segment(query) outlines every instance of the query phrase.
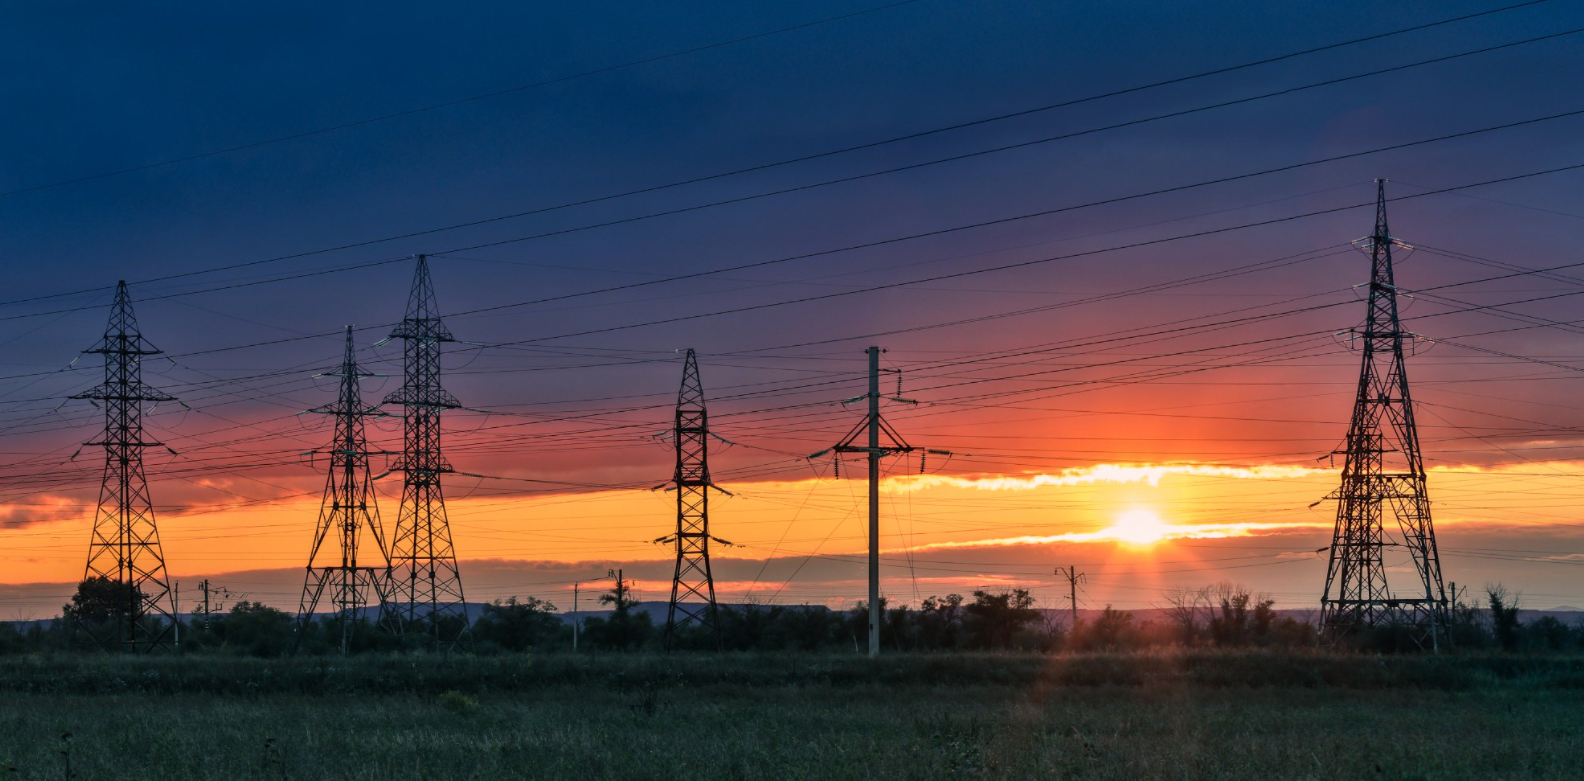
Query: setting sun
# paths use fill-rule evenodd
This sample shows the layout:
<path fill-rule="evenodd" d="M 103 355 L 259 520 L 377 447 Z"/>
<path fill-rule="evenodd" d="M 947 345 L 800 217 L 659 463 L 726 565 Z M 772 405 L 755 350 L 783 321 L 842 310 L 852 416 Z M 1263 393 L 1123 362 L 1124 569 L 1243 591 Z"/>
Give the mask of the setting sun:
<path fill-rule="evenodd" d="M 1102 534 L 1107 537 L 1130 545 L 1147 546 L 1158 542 L 1168 537 L 1172 530 L 1170 525 L 1162 521 L 1154 511 L 1146 509 L 1133 509 L 1125 512 L 1108 528 Z"/>

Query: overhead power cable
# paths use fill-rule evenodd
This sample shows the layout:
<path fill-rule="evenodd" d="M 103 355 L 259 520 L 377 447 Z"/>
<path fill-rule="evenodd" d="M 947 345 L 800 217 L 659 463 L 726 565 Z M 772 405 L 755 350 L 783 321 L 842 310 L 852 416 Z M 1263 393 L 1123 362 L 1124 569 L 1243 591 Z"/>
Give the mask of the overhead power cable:
<path fill-rule="evenodd" d="M 1392 37 L 1444 25 L 1541 4 L 1552 0 L 1531 0 L 1526 2 L 1306 49 L 1226 67 L 1170 78 L 1135 86 L 1018 110 L 816 153 L 789 158 L 727 171 L 542 207 L 530 210 L 327 247 L 279 256 L 139 280 L 130 284 L 143 285 L 273 263 L 482 225 L 496 222 L 583 206 L 771 169 L 972 127 L 1158 88 L 1288 60 L 1312 54 Z M 1283 94 L 1488 52 L 1573 34 L 1580 31 L 1574 30 L 1485 48 L 1303 86 L 1229 102 L 1223 105 L 1233 105 Z M 102 286 L 67 292 L 0 301 L 0 306 L 31 302 L 94 292 L 106 289 Z M 122 173 L 225 153 L 232 149 L 126 170 Z M 336 129 L 338 127 L 235 148 L 242 149 Z M 1219 108 L 1222 104 L 1176 112 L 1167 116 L 1175 116 Z M 1162 116 L 1132 121 L 1119 126 L 1123 127 L 1166 118 Z M 1112 128 L 1097 128 L 1063 136 L 1091 134 Z M 918 1 L 906 1 L 858 13 L 866 13 Z M 351 126 L 406 115 L 399 114 L 346 125 Z M 1008 147 L 1014 148 L 1057 139 L 1052 138 Z M 480 247 L 450 249 L 445 252 L 461 252 Z M 973 156 L 1004 150 L 995 149 L 969 154 Z M 829 21 L 848 17 L 835 17 Z"/>

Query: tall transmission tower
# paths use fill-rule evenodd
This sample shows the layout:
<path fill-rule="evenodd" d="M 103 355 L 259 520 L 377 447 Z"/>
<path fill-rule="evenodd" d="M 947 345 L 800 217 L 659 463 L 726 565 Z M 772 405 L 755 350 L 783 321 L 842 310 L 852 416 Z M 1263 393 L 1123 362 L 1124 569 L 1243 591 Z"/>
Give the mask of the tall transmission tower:
<path fill-rule="evenodd" d="M 436 645 L 447 648 L 471 644 L 469 621 L 442 492 L 442 475 L 453 470 L 441 452 L 441 412 L 461 406 L 457 399 L 441 387 L 441 344 L 455 340 L 439 316 L 427 258 L 419 254 L 404 320 L 388 336 L 404 342 L 404 385 L 384 400 L 404 407 L 404 451 L 394 469 L 404 472 L 403 495 L 390 546 L 387 596 L 402 629 L 425 623 Z"/>
<path fill-rule="evenodd" d="M 335 623 L 339 629 L 341 654 L 349 653 L 351 641 L 372 593 L 378 601 L 382 615 L 386 607 L 384 575 L 388 565 L 388 553 L 370 475 L 370 452 L 365 433 L 364 418 L 380 414 L 376 407 L 362 403 L 359 379 L 374 375 L 360 370 L 356 360 L 352 326 L 347 326 L 344 358 L 339 371 L 327 375 L 341 378 L 337 401 L 310 411 L 335 416 L 335 428 L 324 494 L 308 563 L 298 619 L 298 643 L 327 589 Z M 378 551 L 378 567 L 359 562 L 359 542 L 364 528 L 371 532 Z M 323 543 L 333 535 L 334 544 L 328 550 Z M 322 551 L 328 561 L 320 564 Z"/>
<path fill-rule="evenodd" d="M 104 356 L 104 383 L 70 398 L 91 400 L 104 409 L 105 425 L 100 439 L 85 444 L 104 448 L 106 459 L 84 578 L 113 586 L 116 602 L 125 606 L 111 609 L 105 626 L 87 629 L 103 646 L 136 652 L 169 647 L 175 619 L 171 604 L 165 563 L 143 464 L 143 449 L 163 445 L 144 436 L 142 402 L 172 401 L 175 397 L 146 385 L 140 377 L 143 357 L 162 353 L 141 335 L 125 282 L 119 281 L 103 339 L 87 352 Z"/>
<path fill-rule="evenodd" d="M 710 635 L 717 650 L 723 645 L 708 545 L 712 540 L 728 545 L 726 541 L 711 536 L 709 529 L 708 498 L 711 489 L 726 492 L 712 483 L 708 466 L 708 438 L 712 435 L 709 429 L 705 401 L 695 351 L 687 349 L 672 434 L 677 459 L 671 486 L 676 490 L 677 521 L 675 533 L 655 541 L 659 543 L 675 543 L 676 562 L 665 634 L 665 644 L 668 649 L 675 645 L 679 630 L 691 623 L 697 623 Z"/>
<path fill-rule="evenodd" d="M 1372 258 L 1366 321 L 1353 335 L 1362 343 L 1362 365 L 1352 418 L 1343 451 L 1344 462 L 1339 489 L 1329 496 L 1339 502 L 1322 606 L 1322 629 L 1333 641 L 1361 629 L 1383 626 L 1403 628 L 1418 645 L 1435 650 L 1446 636 L 1448 608 L 1432 521 L 1426 478 L 1406 371 L 1404 344 L 1415 337 L 1401 328 L 1393 266 L 1393 248 L 1408 248 L 1389 234 L 1384 180 L 1377 180 L 1378 201 L 1374 233 L 1355 243 Z M 1396 596 L 1388 587 L 1385 548 L 1406 548 L 1418 576 L 1408 593 Z M 1387 506 L 1395 517 L 1401 540 L 1389 540 L 1382 520 Z"/>
<path fill-rule="evenodd" d="M 867 414 L 844 438 L 831 448 L 812 454 L 809 458 L 814 459 L 833 452 L 838 459 L 845 453 L 864 453 L 868 458 L 868 589 L 869 595 L 868 652 L 872 657 L 879 654 L 882 615 L 879 584 L 879 561 L 880 543 L 879 524 L 880 506 L 879 497 L 881 460 L 887 456 L 913 452 L 918 449 L 909 444 L 880 414 L 881 399 L 912 405 L 918 402 L 900 397 L 900 375 L 896 396 L 882 396 L 880 389 L 880 356 L 883 351 L 878 345 L 866 349 L 868 360 L 868 393 L 847 400 L 843 403 L 868 400 Z M 950 455 L 949 451 L 928 449 L 926 453 Z M 856 444 L 861 436 L 866 436 L 867 445 Z M 890 444 L 881 446 L 882 434 Z M 900 369 L 888 370 L 900 374 Z"/>

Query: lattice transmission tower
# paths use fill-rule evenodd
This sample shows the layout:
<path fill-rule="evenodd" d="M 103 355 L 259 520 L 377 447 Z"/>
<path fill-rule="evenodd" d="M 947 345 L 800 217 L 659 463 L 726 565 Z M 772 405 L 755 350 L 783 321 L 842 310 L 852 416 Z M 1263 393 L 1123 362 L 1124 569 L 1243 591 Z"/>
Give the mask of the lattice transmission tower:
<path fill-rule="evenodd" d="M 342 654 L 348 653 L 355 631 L 364 621 L 364 610 L 373 595 L 383 616 L 386 606 L 384 578 L 388 567 L 388 553 L 370 474 L 370 452 L 365 432 L 364 418 L 381 414 L 376 407 L 362 403 L 360 378 L 374 376 L 360 369 L 356 360 L 352 326 L 347 326 L 344 358 L 339 371 L 327 375 L 341 378 L 336 402 L 310 411 L 335 417 L 334 437 L 329 452 L 329 467 L 318 522 L 308 562 L 298 619 L 298 644 L 327 590 Z M 378 553 L 374 566 L 359 558 L 360 539 L 365 528 L 372 535 Z"/>
<path fill-rule="evenodd" d="M 387 597 L 396 621 L 403 631 L 423 625 L 437 646 L 447 648 L 472 645 L 463 587 L 456 559 L 443 496 L 442 476 L 453 470 L 441 451 L 441 413 L 461 406 L 457 399 L 441 387 L 441 344 L 455 340 L 439 316 L 427 258 L 419 254 L 404 320 L 388 336 L 404 342 L 404 384 L 384 400 L 404 407 L 404 450 L 394 468 L 405 473 L 400 511 L 391 539 Z"/>
<path fill-rule="evenodd" d="M 1405 365 L 1405 345 L 1415 337 L 1401 327 L 1392 251 L 1408 247 L 1389 234 L 1384 180 L 1377 180 L 1377 213 L 1373 234 L 1355 243 L 1371 257 L 1367 317 L 1362 327 L 1351 332 L 1362 348 L 1362 365 L 1351 422 L 1344 448 L 1335 452 L 1345 457 L 1339 489 L 1329 496 L 1339 502 L 1322 606 L 1322 629 L 1333 642 L 1360 629 L 1391 626 L 1405 630 L 1418 646 L 1437 649 L 1447 635 L 1448 605 L 1432 521 L 1426 478 Z M 1407 594 L 1394 594 L 1387 584 L 1386 549 L 1407 551 L 1417 575 Z M 1383 520 L 1388 507 L 1395 518 L 1401 540 L 1389 539 Z"/>
<path fill-rule="evenodd" d="M 143 464 L 143 449 L 164 444 L 145 437 L 142 413 L 142 402 L 174 401 L 174 397 L 145 384 L 140 377 L 143 358 L 162 353 L 141 335 L 124 280 L 117 287 L 109 320 L 101 342 L 87 352 L 104 357 L 104 383 L 70 398 L 91 400 L 103 407 L 105 423 L 101 438 L 85 444 L 103 447 L 106 459 L 84 577 L 112 595 L 100 625 L 83 627 L 103 646 L 134 652 L 170 647 L 175 618 L 155 516 Z"/>
<path fill-rule="evenodd" d="M 676 491 L 677 524 L 675 532 L 655 542 L 675 544 L 676 562 L 664 639 L 666 648 L 675 647 L 680 629 L 695 623 L 704 629 L 717 649 L 721 648 L 722 637 L 710 558 L 710 542 L 729 543 L 711 536 L 709 525 L 709 494 L 712 489 L 724 492 L 712 483 L 708 466 L 708 440 L 711 436 L 700 375 L 694 350 L 687 349 L 672 434 L 677 459 L 671 487 Z"/>

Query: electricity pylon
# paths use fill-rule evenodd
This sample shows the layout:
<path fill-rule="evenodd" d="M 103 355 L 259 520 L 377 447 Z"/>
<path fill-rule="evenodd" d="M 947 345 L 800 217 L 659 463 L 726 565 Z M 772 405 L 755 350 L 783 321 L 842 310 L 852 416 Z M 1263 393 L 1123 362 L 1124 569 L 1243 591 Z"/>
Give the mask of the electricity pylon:
<path fill-rule="evenodd" d="M 404 385 L 384 400 L 404 407 L 404 450 L 394 469 L 404 472 L 402 501 L 390 546 L 387 597 L 397 623 L 404 630 L 425 621 L 436 645 L 447 649 L 471 644 L 469 621 L 442 492 L 442 475 L 453 470 L 441 452 L 441 412 L 461 406 L 457 399 L 441 387 L 441 344 L 455 340 L 439 316 L 426 256 L 419 254 L 405 317 L 388 337 L 404 341 Z"/>
<path fill-rule="evenodd" d="M 712 483 L 707 461 L 709 431 L 706 407 L 695 351 L 687 349 L 672 434 L 677 462 L 671 485 L 677 493 L 677 525 L 674 534 L 658 539 L 656 543 L 675 543 L 676 563 L 664 639 L 666 648 L 674 647 L 679 629 L 691 623 L 697 623 L 709 633 L 717 650 L 723 644 L 708 544 L 713 540 L 728 545 L 726 541 L 711 536 L 709 528 L 708 501 L 710 489 L 726 492 Z"/>
<path fill-rule="evenodd" d="M 1426 478 L 1406 372 L 1404 343 L 1415 337 L 1401 328 L 1393 266 L 1393 249 L 1408 246 L 1391 237 L 1388 228 L 1384 180 L 1379 180 L 1375 232 L 1356 244 L 1372 258 L 1366 322 L 1352 334 L 1362 343 L 1362 368 L 1345 448 L 1336 453 L 1345 456 L 1340 487 L 1330 496 L 1339 502 L 1322 606 L 1322 628 L 1332 642 L 1357 630 L 1381 626 L 1402 627 L 1419 646 L 1437 650 L 1447 631 L 1448 608 L 1432 521 Z M 1394 595 L 1388 585 L 1384 556 L 1386 547 L 1406 549 L 1418 576 L 1407 595 Z M 1396 520 L 1402 541 L 1388 540 L 1383 523 L 1384 510 L 1389 506 Z"/>
<path fill-rule="evenodd" d="M 330 451 L 329 469 L 316 531 L 308 562 L 298 620 L 298 644 L 326 590 L 340 637 L 340 652 L 347 655 L 356 628 L 364 621 L 362 613 L 372 593 L 378 601 L 382 617 L 386 607 L 384 577 L 388 564 L 388 555 L 370 474 L 370 452 L 365 433 L 364 418 L 380 414 L 375 406 L 365 405 L 361 399 L 360 378 L 374 376 L 359 369 L 356 361 L 352 326 L 347 326 L 344 358 L 339 371 L 327 375 L 341 378 L 337 401 L 310 411 L 335 416 L 335 432 Z M 370 532 L 378 550 L 378 566 L 369 566 L 359 560 L 359 542 L 364 528 Z M 333 531 L 335 542 L 330 550 L 323 547 Z M 325 551 L 328 563 L 319 564 L 321 551 Z"/>
<path fill-rule="evenodd" d="M 881 459 L 887 456 L 913 452 L 918 449 L 910 445 L 880 414 L 881 399 L 912 405 L 918 402 L 900 397 L 900 377 L 898 381 L 898 393 L 894 396 L 882 396 L 880 390 L 880 346 L 867 347 L 869 391 L 865 395 L 848 399 L 844 403 L 868 399 L 868 411 L 862 420 L 834 447 L 812 454 L 809 458 L 814 459 L 833 452 L 839 460 L 842 453 L 865 453 L 868 461 L 868 530 L 869 552 L 868 560 L 869 622 L 868 654 L 872 656 L 878 655 L 880 647 L 879 631 L 882 618 L 879 588 L 879 496 Z M 867 434 L 867 446 L 855 444 L 863 434 Z M 949 451 L 928 449 L 926 453 L 950 455 Z M 889 445 L 881 446 L 882 432 L 889 441 Z M 894 369 L 886 371 L 901 372 Z"/>
<path fill-rule="evenodd" d="M 107 606 L 105 626 L 86 628 L 104 647 L 136 652 L 169 647 L 175 616 L 170 600 L 165 563 L 143 464 L 143 449 L 163 444 L 146 438 L 142 418 L 142 402 L 173 401 L 174 397 L 147 385 L 140 378 L 143 357 L 162 353 L 141 335 L 124 280 L 119 282 L 108 323 L 101 342 L 87 352 L 104 356 L 104 383 L 71 397 L 102 403 L 106 420 L 101 438 L 85 444 L 104 447 L 106 458 L 84 579 L 113 587 L 116 607 Z"/>

